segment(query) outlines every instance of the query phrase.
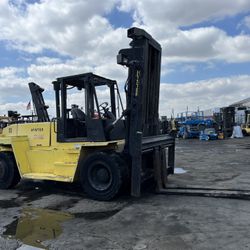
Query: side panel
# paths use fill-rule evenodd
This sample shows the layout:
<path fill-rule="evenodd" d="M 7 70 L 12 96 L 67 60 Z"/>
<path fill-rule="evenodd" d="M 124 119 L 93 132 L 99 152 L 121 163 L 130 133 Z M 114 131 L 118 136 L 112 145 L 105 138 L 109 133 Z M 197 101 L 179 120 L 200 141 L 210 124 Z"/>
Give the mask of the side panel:
<path fill-rule="evenodd" d="M 31 148 L 28 152 L 27 150 L 27 155 L 30 166 L 30 172 L 35 173 L 53 173 L 53 168 L 54 158 L 53 151 L 50 149 L 45 149 L 42 147 L 38 147 L 40 148 Z"/>
<path fill-rule="evenodd" d="M 20 137 L 13 137 L 11 143 L 12 147 L 15 157 L 19 172 L 21 176 L 27 173 L 31 172 L 30 165 L 27 155 L 27 154 L 30 150 L 29 140 L 28 140 L 27 136 L 24 136 Z"/>
<path fill-rule="evenodd" d="M 81 153 L 85 154 L 87 152 L 84 150 L 81 151 L 80 149 L 76 150 L 72 149 L 73 150 L 67 149 L 60 149 L 55 152 L 54 153 L 54 161 L 55 159 L 53 166 L 54 164 L 53 174 L 57 176 L 63 176 L 70 179 L 68 180 L 71 182 L 73 182 L 75 178 L 75 174 L 77 169 L 78 163 Z"/>
<path fill-rule="evenodd" d="M 50 131 L 51 123 L 49 122 L 45 122 L 43 123 L 34 123 L 14 124 L 9 126 L 3 129 L 3 136 L 7 138 L 7 137 L 26 136 L 27 136 L 31 147 L 34 146 L 50 146 L 50 139 L 51 141 L 50 135 Z M 0 142 L 3 139 L 1 138 Z"/>
<path fill-rule="evenodd" d="M 36 123 L 24 124 L 12 125 L 7 128 L 4 135 L 0 137 L 0 150 L 7 150 L 11 151 L 13 150 L 20 173 L 22 177 L 27 178 L 45 180 L 53 180 L 58 181 L 73 182 L 77 177 L 79 163 L 89 154 L 95 151 L 100 150 L 113 149 L 118 151 L 123 149 L 124 141 L 102 142 L 82 142 L 58 143 L 56 137 L 56 131 L 54 127 L 57 124 L 51 123 Z M 20 136 L 20 134 L 26 134 L 26 136 Z"/>
<path fill-rule="evenodd" d="M 32 123 L 22 124 L 18 124 L 18 134 L 19 136 L 26 135 L 28 136 L 31 148 L 33 146 L 50 146 L 50 129 L 51 123 L 43 122 L 45 123 Z"/>

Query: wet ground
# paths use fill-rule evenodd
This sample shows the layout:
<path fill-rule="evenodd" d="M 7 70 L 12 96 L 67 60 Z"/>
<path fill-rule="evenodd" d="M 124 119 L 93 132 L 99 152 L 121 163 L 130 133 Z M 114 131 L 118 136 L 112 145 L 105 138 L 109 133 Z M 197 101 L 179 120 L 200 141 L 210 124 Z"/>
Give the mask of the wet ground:
<path fill-rule="evenodd" d="M 125 196 L 111 202 L 99 202 L 88 199 L 78 186 L 52 182 L 26 181 L 21 182 L 15 190 L 0 191 L 0 249 L 111 249 L 129 249 L 133 250 L 150 249 L 250 249 L 250 200 L 246 199 L 217 198 L 180 195 L 155 195 L 150 189 L 144 192 L 140 200 Z M 169 188 L 196 188 L 203 187 L 217 189 L 235 189 L 250 190 L 250 137 L 242 139 L 235 139 L 220 141 L 201 142 L 197 140 L 177 141 L 176 159 L 177 175 L 169 177 Z"/>

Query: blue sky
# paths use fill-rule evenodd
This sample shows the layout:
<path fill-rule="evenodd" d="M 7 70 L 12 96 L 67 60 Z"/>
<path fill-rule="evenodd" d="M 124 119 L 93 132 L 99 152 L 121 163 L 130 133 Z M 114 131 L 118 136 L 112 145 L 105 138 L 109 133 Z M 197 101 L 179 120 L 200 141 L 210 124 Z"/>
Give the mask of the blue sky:
<path fill-rule="evenodd" d="M 10 108 L 19 108 L 21 112 L 25 112 L 25 105 L 30 99 L 27 87 L 28 81 L 34 81 L 46 88 L 45 99 L 53 107 L 53 92 L 50 84 L 55 78 L 68 74 L 75 74 L 91 71 L 117 80 L 122 88 L 126 77 L 126 70 L 117 65 L 115 56 L 120 49 L 128 46 L 130 40 L 126 38 L 126 29 L 132 26 L 137 26 L 145 29 L 155 37 L 162 45 L 163 52 L 162 63 L 160 114 L 169 113 L 173 108 L 180 112 L 188 105 L 193 108 L 198 106 L 202 109 L 207 109 L 216 106 L 224 106 L 250 95 L 247 91 L 250 78 L 250 4 L 248 0 L 239 1 L 225 0 L 218 1 L 212 0 L 192 0 L 188 2 L 184 0 L 173 1 L 169 0 L 109 0 L 101 2 L 97 0 L 53 1 L 45 0 L 41 1 L 29 0 L 2 0 L 0 4 L 0 85 L 3 91 L 0 95 L 0 112 L 5 112 Z M 187 8 L 189 3 L 192 8 Z"/>

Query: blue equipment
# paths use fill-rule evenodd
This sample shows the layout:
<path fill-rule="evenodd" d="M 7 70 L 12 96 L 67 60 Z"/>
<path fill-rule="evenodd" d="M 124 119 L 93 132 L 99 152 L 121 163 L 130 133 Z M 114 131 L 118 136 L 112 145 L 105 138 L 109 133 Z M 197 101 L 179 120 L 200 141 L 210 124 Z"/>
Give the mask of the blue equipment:
<path fill-rule="evenodd" d="M 202 140 L 207 140 L 205 141 L 212 140 L 216 140 L 218 139 L 218 135 L 215 130 L 214 128 L 207 128 L 205 129 L 203 130 L 205 131 L 201 131 L 200 134 L 199 139 Z"/>
<path fill-rule="evenodd" d="M 213 128 L 214 124 L 215 124 L 214 120 L 210 119 L 205 119 L 204 116 L 203 112 L 200 111 L 196 112 L 184 112 L 177 115 L 177 119 L 179 124 L 179 131 L 176 137 L 180 137 L 184 139 L 191 138 L 199 138 L 202 132 L 203 134 L 205 130 L 207 128 Z"/>

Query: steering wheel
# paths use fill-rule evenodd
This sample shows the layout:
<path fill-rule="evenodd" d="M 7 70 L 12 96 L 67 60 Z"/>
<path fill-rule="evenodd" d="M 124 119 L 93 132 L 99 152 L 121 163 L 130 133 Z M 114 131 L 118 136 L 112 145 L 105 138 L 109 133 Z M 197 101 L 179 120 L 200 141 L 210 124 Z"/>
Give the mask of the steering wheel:
<path fill-rule="evenodd" d="M 99 107 L 103 108 L 101 109 L 106 109 L 108 106 L 108 102 L 104 102 L 100 104 Z"/>
<path fill-rule="evenodd" d="M 102 108 L 102 112 L 100 111 L 101 112 L 101 116 L 104 117 L 105 117 L 105 115 L 109 109 L 108 104 L 108 102 L 104 102 L 100 104 L 99 107 Z"/>

